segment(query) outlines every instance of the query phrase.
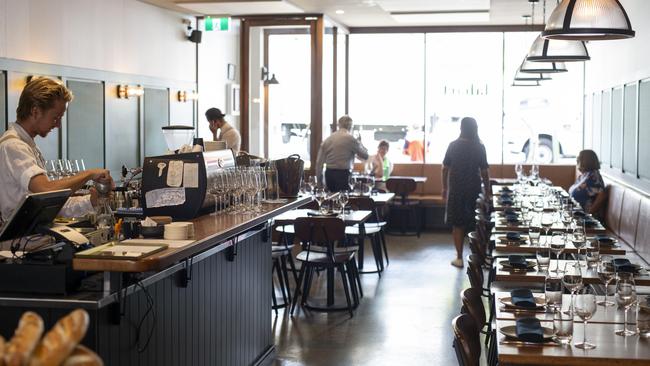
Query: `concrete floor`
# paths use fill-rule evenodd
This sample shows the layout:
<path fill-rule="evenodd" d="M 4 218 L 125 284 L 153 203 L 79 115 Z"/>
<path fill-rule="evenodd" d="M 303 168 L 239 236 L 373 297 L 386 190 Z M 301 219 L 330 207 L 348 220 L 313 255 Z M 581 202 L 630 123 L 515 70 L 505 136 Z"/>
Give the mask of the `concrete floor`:
<path fill-rule="evenodd" d="M 451 266 L 449 262 L 455 254 L 450 233 L 423 233 L 422 238 L 388 236 L 388 249 L 391 262 L 380 278 L 375 274 L 362 274 L 364 296 L 352 319 L 346 312 L 332 313 L 315 312 L 297 308 L 293 317 L 281 309 L 274 319 L 275 342 L 277 349 L 276 366 L 317 365 L 457 365 L 452 343 L 451 319 L 459 313 L 460 305 L 459 291 L 469 286 L 465 271 Z M 324 298 L 324 274 L 314 284 L 315 298 Z M 337 304 L 344 300 L 343 292 L 339 285 L 336 292 Z M 375 266 L 371 257 L 365 260 L 366 269 L 371 269 Z M 337 283 L 341 284 L 337 274 Z"/>

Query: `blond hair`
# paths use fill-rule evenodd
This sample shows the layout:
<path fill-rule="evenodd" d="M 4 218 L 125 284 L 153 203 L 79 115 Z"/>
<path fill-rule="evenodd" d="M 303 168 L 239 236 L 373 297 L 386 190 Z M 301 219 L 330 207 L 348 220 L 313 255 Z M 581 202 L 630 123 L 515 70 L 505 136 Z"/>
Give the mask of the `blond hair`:
<path fill-rule="evenodd" d="M 73 93 L 59 81 L 42 77 L 30 80 L 25 87 L 20 96 L 18 106 L 16 110 L 18 120 L 28 119 L 31 114 L 32 109 L 36 107 L 44 111 L 52 108 L 57 100 L 62 100 L 67 103 L 73 100 Z"/>

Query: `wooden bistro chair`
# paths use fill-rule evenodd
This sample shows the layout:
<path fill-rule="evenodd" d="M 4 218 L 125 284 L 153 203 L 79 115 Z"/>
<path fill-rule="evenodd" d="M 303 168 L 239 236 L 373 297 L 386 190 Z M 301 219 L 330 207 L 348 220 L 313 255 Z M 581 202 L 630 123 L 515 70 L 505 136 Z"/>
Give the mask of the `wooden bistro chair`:
<path fill-rule="evenodd" d="M 291 310 L 292 316 L 300 293 L 301 297 L 301 306 L 305 306 L 309 294 L 314 273 L 317 270 L 337 270 L 340 274 L 347 304 L 347 308 L 313 309 L 328 311 L 347 310 L 352 318 L 354 309 L 357 305 L 356 300 L 359 296 L 355 294 L 356 290 L 354 263 L 355 251 L 336 251 L 336 243 L 345 241 L 345 223 L 341 219 L 333 217 L 301 217 L 296 220 L 294 224 L 297 238 L 301 241 L 304 250 L 299 253 L 295 258 L 302 263 L 299 275 L 298 283 L 293 299 Z M 335 286 L 332 282 L 327 286 Z M 354 296 L 355 304 L 351 301 Z"/>
<path fill-rule="evenodd" d="M 413 232 L 407 232 L 407 226 L 411 223 L 415 223 L 416 229 L 415 235 L 419 238 L 421 233 L 422 219 L 419 213 L 422 201 L 408 198 L 409 194 L 412 194 L 416 189 L 416 183 L 414 179 L 410 178 L 389 178 L 386 183 L 387 189 L 397 196 L 389 205 L 391 219 L 399 217 L 399 232 L 389 231 L 394 235 L 413 235 Z"/>
<path fill-rule="evenodd" d="M 481 348 L 478 328 L 474 319 L 470 314 L 462 314 L 452 319 L 452 326 L 454 334 L 454 340 L 453 345 L 455 349 L 458 360 L 458 364 L 461 366 L 478 366 L 480 361 Z"/>
<path fill-rule="evenodd" d="M 378 273 L 381 277 L 381 273 L 384 269 L 383 258 L 385 251 L 385 242 L 384 245 L 384 253 L 382 253 L 382 240 L 381 236 L 383 229 L 383 225 L 378 225 L 380 224 L 377 213 L 375 202 L 369 197 L 350 197 L 348 204 L 354 210 L 364 210 L 373 212 L 367 222 L 351 226 L 346 227 L 345 232 L 347 236 L 357 240 L 358 244 L 358 253 L 359 269 L 363 268 L 364 252 L 364 246 L 366 237 L 370 238 L 371 245 L 376 267 L 376 271 L 366 271 L 360 273 Z"/>

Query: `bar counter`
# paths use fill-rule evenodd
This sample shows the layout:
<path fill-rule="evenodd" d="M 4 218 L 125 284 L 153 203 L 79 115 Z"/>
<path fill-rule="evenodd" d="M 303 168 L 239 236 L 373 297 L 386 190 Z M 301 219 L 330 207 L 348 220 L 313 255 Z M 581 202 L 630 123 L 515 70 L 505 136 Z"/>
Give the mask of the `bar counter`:
<path fill-rule="evenodd" d="M 305 197 L 290 200 L 283 204 L 263 204 L 261 213 L 211 216 L 206 214 L 193 220 L 195 227 L 195 242 L 179 248 L 170 248 L 139 261 L 100 259 L 74 259 L 73 266 L 75 270 L 98 272 L 85 280 L 80 291 L 64 296 L 33 296 L 22 294 L 0 294 L 0 334 L 11 336 L 22 313 L 30 309 L 42 315 L 47 330 L 60 318 L 75 308 L 85 308 L 90 314 L 90 326 L 83 343 L 98 353 L 107 365 L 250 365 L 271 364 L 274 353 L 271 302 L 271 246 L 268 234 L 269 222 L 276 216 L 303 205 L 312 198 Z"/>

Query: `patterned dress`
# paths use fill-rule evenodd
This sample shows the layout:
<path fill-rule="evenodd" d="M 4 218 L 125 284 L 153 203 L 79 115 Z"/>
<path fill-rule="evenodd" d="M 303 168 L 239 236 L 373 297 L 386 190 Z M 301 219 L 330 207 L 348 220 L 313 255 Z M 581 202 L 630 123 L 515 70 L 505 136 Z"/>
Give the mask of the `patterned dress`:
<path fill-rule="evenodd" d="M 474 224 L 474 212 L 478 196 L 481 191 L 481 170 L 488 168 L 485 147 L 481 142 L 460 138 L 450 143 L 443 161 L 443 165 L 449 168 L 448 194 L 446 208 L 446 222 L 453 226 L 458 226 L 470 229 Z"/>
<path fill-rule="evenodd" d="M 579 176 L 574 184 L 569 188 L 569 193 L 582 207 L 587 212 L 589 211 L 597 196 L 600 192 L 604 191 L 605 187 L 603 180 L 598 170 L 594 170 L 592 171 L 584 172 Z"/>

